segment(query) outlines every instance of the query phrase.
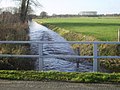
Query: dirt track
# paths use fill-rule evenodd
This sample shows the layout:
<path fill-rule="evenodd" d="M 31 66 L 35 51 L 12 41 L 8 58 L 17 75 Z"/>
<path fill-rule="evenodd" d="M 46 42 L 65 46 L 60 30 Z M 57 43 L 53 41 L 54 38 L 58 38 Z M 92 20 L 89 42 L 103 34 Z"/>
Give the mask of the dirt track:
<path fill-rule="evenodd" d="M 33 81 L 16 81 L 4 80 L 0 80 L 0 90 L 120 90 L 120 84 L 91 84 L 75 83 L 59 82 L 49 82 Z"/>

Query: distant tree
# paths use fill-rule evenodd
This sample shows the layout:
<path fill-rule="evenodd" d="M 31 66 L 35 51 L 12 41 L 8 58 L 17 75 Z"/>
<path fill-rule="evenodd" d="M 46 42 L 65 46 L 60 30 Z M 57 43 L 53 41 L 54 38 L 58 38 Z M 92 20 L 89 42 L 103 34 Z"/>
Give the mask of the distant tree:
<path fill-rule="evenodd" d="M 17 14 L 20 13 L 20 9 L 16 7 L 13 7 L 13 14 Z"/>
<path fill-rule="evenodd" d="M 47 17 L 47 15 L 48 17 L 47 12 L 43 11 L 40 13 L 40 17 L 43 18 Z"/>
<path fill-rule="evenodd" d="M 12 14 L 19 13 L 20 9 L 19 11 L 19 8 L 15 7 L 5 7 L 0 9 L 1 13 L 4 12 L 11 12 Z"/>
<path fill-rule="evenodd" d="M 0 8 L 0 15 L 2 12 L 2 8 Z"/>
<path fill-rule="evenodd" d="M 53 13 L 52 16 L 54 17 L 58 15 Z"/>
<path fill-rule="evenodd" d="M 12 0 L 14 1 L 18 1 L 20 5 L 20 18 L 21 22 L 25 23 L 24 22 L 26 21 L 27 17 L 29 11 L 31 6 L 35 6 L 40 7 L 42 5 L 36 0 Z M 0 0 L 1 1 L 3 0 Z"/>
<path fill-rule="evenodd" d="M 27 11 L 28 15 L 30 14 L 33 14 L 34 10 L 33 11 L 32 7 L 28 7 L 28 13 Z"/>
<path fill-rule="evenodd" d="M 19 19 L 19 9 L 15 7 L 3 7 L 5 8 L 1 8 L 0 17 L 0 22 L 5 23 L 13 23 L 21 21 Z"/>

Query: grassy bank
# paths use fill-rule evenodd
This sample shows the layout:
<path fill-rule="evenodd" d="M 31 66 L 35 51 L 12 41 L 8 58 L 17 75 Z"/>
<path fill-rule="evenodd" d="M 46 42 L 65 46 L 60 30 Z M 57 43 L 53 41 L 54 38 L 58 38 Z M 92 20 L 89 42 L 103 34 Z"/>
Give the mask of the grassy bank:
<path fill-rule="evenodd" d="M 63 28 L 70 31 L 80 33 L 88 36 L 92 36 L 95 37 L 100 40 L 105 41 L 117 41 L 117 31 L 120 27 L 120 24 L 119 17 L 108 17 L 110 18 L 106 17 L 108 18 L 104 17 L 75 17 L 71 18 L 51 18 L 36 20 L 40 22 L 49 24 L 57 26 L 61 28 Z"/>
<path fill-rule="evenodd" d="M 30 71 L 8 71 L 0 70 L 0 79 L 18 80 L 28 80 L 43 81 L 60 81 L 75 82 L 88 83 L 92 83 L 90 82 L 95 83 L 120 83 L 120 73 L 114 73 L 110 74 L 104 73 L 84 73 L 68 72 L 46 72 Z"/>
<path fill-rule="evenodd" d="M 15 23 L 12 24 L 10 23 L 6 24 L 0 24 L 0 41 L 25 41 L 29 40 L 28 31 L 28 26 L 27 24 Z M 32 60 L 23 58 L 4 58 L 0 57 L 0 68 L 1 70 L 8 69 L 20 70 L 24 70 L 33 69 L 34 65 Z M 22 54 L 26 55 L 24 54 L 30 54 L 30 45 L 28 44 L 0 44 L 0 54 L 14 54 L 18 55 Z"/>
<path fill-rule="evenodd" d="M 96 37 L 83 34 L 84 33 L 78 33 L 74 31 L 68 30 L 67 30 L 64 28 L 59 27 L 59 24 L 57 27 L 54 21 L 54 18 L 52 23 L 52 19 L 50 17 L 51 22 L 47 21 L 43 22 L 42 24 L 46 26 L 54 31 L 58 33 L 63 37 L 69 41 L 99 41 L 101 40 L 96 38 Z M 100 61 L 101 68 L 107 69 L 105 71 L 107 70 L 109 72 L 120 72 L 120 60 L 118 59 L 99 59 Z M 99 55 L 102 56 L 118 56 L 120 55 L 120 51 L 118 51 L 118 46 L 120 45 L 112 45 L 102 44 L 98 46 L 99 50 Z M 76 44 L 72 45 L 72 46 L 75 51 L 78 47 L 80 49 L 80 53 L 78 53 L 82 56 L 86 55 L 91 56 L 93 55 L 93 46 L 91 45 L 85 44 L 77 45 Z M 68 20 L 67 22 L 70 22 L 69 19 L 68 21 L 69 18 L 66 19 L 62 18 L 63 19 L 65 20 L 63 21 L 64 23 L 65 21 L 66 20 Z M 40 22 L 44 19 L 40 20 L 37 20 L 38 23 L 42 23 Z M 70 28 L 73 29 L 71 28 L 76 28 L 76 26 L 74 26 L 74 23 L 72 27 Z M 73 20 L 73 22 L 71 18 L 71 22 L 71 23 L 72 23 L 76 22 Z M 97 31 L 97 30 L 93 33 L 100 33 L 98 32 Z M 59 20 L 57 21 L 56 19 L 56 23 L 60 22 L 59 21 Z M 114 32 L 109 31 L 110 34 L 111 32 L 111 34 Z M 88 60 L 92 62 L 92 59 L 90 59 Z M 88 28 L 89 30 L 89 28 L 84 26 L 84 28 Z M 102 37 L 104 35 L 103 33 Z M 106 36 L 103 37 L 106 38 Z M 87 17 L 86 19 L 88 19 Z M 86 33 L 88 33 L 87 31 Z M 102 71 L 104 71 L 103 69 Z M 92 21 L 91 22 L 92 24 Z"/>

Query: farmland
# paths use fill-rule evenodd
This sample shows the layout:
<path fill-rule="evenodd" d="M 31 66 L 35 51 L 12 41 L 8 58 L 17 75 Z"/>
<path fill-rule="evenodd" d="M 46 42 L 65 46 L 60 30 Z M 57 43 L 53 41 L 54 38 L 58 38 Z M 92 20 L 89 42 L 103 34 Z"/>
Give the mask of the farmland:
<path fill-rule="evenodd" d="M 58 33 L 67 40 L 70 41 L 117 41 L 117 32 L 119 27 L 120 29 L 120 22 L 119 17 L 73 17 L 69 18 L 54 18 L 38 19 L 34 19 L 39 23 L 41 23 L 47 27 Z M 120 63 L 119 59 L 100 59 L 101 68 L 102 67 L 103 67 L 111 72 L 118 72 L 120 71 L 119 66 L 120 68 Z M 119 56 L 120 54 L 120 53 L 117 48 L 119 46 L 115 45 L 108 45 L 104 44 L 99 46 L 99 55 L 102 56 Z M 80 55 L 82 56 L 86 55 L 90 56 L 94 54 L 92 52 L 93 48 L 92 45 L 84 45 L 80 44 L 82 45 L 72 45 L 73 49 L 76 50 L 79 46 L 80 50 Z"/>
<path fill-rule="evenodd" d="M 98 39 L 98 40 L 105 41 L 117 41 L 117 32 L 120 27 L 120 18 L 118 17 L 73 17 L 69 18 L 49 18 L 36 20 L 39 22 L 45 23 L 57 26 L 58 27 L 63 28 L 70 31 L 80 33 L 84 35 L 91 36 L 92 36 Z"/>

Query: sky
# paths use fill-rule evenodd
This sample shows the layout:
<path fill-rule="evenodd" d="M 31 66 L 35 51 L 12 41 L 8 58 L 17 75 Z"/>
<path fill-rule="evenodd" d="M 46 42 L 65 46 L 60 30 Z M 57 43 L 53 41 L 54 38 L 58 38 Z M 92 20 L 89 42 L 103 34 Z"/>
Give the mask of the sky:
<path fill-rule="evenodd" d="M 99 15 L 100 14 L 107 14 L 118 13 L 119 15 L 120 11 L 120 0 L 38 0 L 42 6 L 43 7 L 38 8 L 34 8 L 35 13 L 38 15 L 41 13 L 39 12 L 45 11 L 49 14 L 47 15 L 58 14 L 77 14 L 82 11 L 97 11 Z M 0 5 L 0 7 L 14 6 L 16 5 L 13 1 L 9 0 L 3 0 Z"/>

